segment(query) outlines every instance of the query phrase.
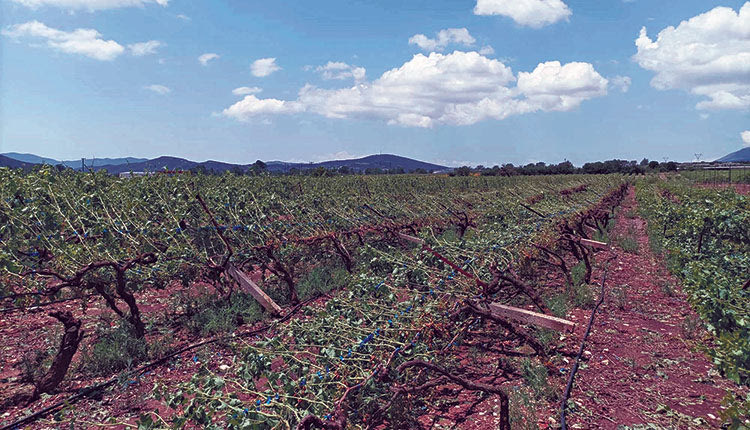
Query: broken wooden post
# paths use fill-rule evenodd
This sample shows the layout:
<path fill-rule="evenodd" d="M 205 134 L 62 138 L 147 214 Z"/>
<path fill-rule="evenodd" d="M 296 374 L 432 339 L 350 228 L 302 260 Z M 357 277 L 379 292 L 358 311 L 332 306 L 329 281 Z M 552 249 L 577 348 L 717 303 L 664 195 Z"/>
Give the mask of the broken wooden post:
<path fill-rule="evenodd" d="M 243 290 L 249 293 L 270 313 L 274 315 L 280 315 L 282 310 L 280 306 L 273 301 L 260 287 L 251 280 L 249 276 L 230 263 L 227 267 L 227 274 L 239 283 Z"/>
<path fill-rule="evenodd" d="M 564 319 L 523 309 L 497 303 L 492 303 L 488 305 L 492 314 L 498 317 L 505 318 L 510 318 L 521 322 L 559 331 L 572 331 L 575 327 L 575 323 L 569 321 Z"/>
<path fill-rule="evenodd" d="M 606 243 L 598 241 L 587 239 L 583 239 L 583 238 L 579 240 L 581 244 L 590 246 L 594 248 L 603 249 L 608 249 L 609 245 Z"/>
<path fill-rule="evenodd" d="M 415 243 L 420 245 L 424 245 L 425 241 L 422 239 L 416 237 L 401 233 L 397 233 L 400 238 L 410 242 Z"/>

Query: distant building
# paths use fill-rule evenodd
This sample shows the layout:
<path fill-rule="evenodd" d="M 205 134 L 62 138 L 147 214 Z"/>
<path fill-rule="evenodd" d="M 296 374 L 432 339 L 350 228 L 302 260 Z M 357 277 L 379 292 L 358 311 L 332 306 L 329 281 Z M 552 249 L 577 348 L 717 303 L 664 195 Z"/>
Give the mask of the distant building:
<path fill-rule="evenodd" d="M 123 172 L 119 173 L 119 178 L 127 178 L 139 176 L 149 176 L 154 175 L 154 172 Z"/>

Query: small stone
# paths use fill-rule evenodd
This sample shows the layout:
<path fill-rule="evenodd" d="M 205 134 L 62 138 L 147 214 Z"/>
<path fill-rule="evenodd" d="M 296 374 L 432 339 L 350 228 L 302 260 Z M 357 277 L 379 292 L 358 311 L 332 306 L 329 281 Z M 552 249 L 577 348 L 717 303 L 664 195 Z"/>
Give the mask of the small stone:
<path fill-rule="evenodd" d="M 716 420 L 717 418 L 717 417 L 710 413 L 706 415 L 709 416 L 707 417 L 713 420 Z"/>
<path fill-rule="evenodd" d="M 229 366 L 225 364 L 223 364 L 218 367 L 220 371 L 225 371 L 229 369 Z"/>

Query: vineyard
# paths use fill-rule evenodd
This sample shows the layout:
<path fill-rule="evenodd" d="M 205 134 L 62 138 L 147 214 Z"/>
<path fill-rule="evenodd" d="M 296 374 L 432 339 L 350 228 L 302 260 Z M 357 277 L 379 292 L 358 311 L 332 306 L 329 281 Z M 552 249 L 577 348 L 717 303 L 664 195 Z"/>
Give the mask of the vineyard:
<path fill-rule="evenodd" d="M 598 257 L 597 244 L 607 241 L 615 212 L 630 186 L 622 175 L 577 175 L 530 177 L 353 176 L 336 178 L 215 176 L 173 173 L 120 179 L 101 173 L 80 173 L 43 169 L 28 173 L 0 168 L 0 291 L 6 346 L 2 378 L 3 425 L 84 423 L 143 428 L 420 428 L 444 420 L 460 422 L 470 416 L 476 428 L 520 428 L 537 420 L 537 412 L 551 406 L 557 410 L 575 353 L 561 346 L 566 314 L 570 307 L 592 307 L 606 262 Z M 681 270 L 695 306 L 717 336 L 716 365 L 732 379 L 747 384 L 750 361 L 746 286 L 741 286 L 748 262 L 747 198 L 701 190 L 655 180 L 637 180 L 638 198 L 658 245 Z M 90 398 L 101 402 L 128 390 L 138 390 L 140 406 L 113 414 L 79 402 Z M 533 315 L 537 323 L 502 316 L 502 310 Z M 24 353 L 9 354 L 24 344 L 37 346 Z"/>
<path fill-rule="evenodd" d="M 719 168 L 700 170 L 690 170 L 681 172 L 681 176 L 699 183 L 706 184 L 726 184 L 730 183 L 739 184 L 750 184 L 750 167 L 744 166 L 745 167 L 724 168 L 726 169 Z"/>
<path fill-rule="evenodd" d="M 676 179 L 671 181 L 642 181 L 638 183 L 637 192 L 642 212 L 649 221 L 649 234 L 652 246 L 656 252 L 665 255 L 670 270 L 682 279 L 692 306 L 706 322 L 710 332 L 715 335 L 716 346 L 706 351 L 723 374 L 736 382 L 747 385 L 750 381 L 750 277 L 747 272 L 750 265 L 750 201 L 745 195 L 729 190 L 700 189 L 693 186 L 691 182 Z M 743 407 L 745 416 L 750 415 L 750 400 Z"/>

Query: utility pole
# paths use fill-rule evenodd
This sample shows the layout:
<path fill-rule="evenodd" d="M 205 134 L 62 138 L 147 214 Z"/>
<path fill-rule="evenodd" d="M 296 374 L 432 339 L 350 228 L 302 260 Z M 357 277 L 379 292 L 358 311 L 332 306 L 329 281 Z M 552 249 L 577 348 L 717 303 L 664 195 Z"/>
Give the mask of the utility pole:
<path fill-rule="evenodd" d="M 696 164 L 698 164 L 703 154 L 701 153 L 694 153 L 695 158 L 696 160 Z M 702 168 L 700 169 L 704 171 L 704 184 L 705 182 L 705 169 Z"/>

